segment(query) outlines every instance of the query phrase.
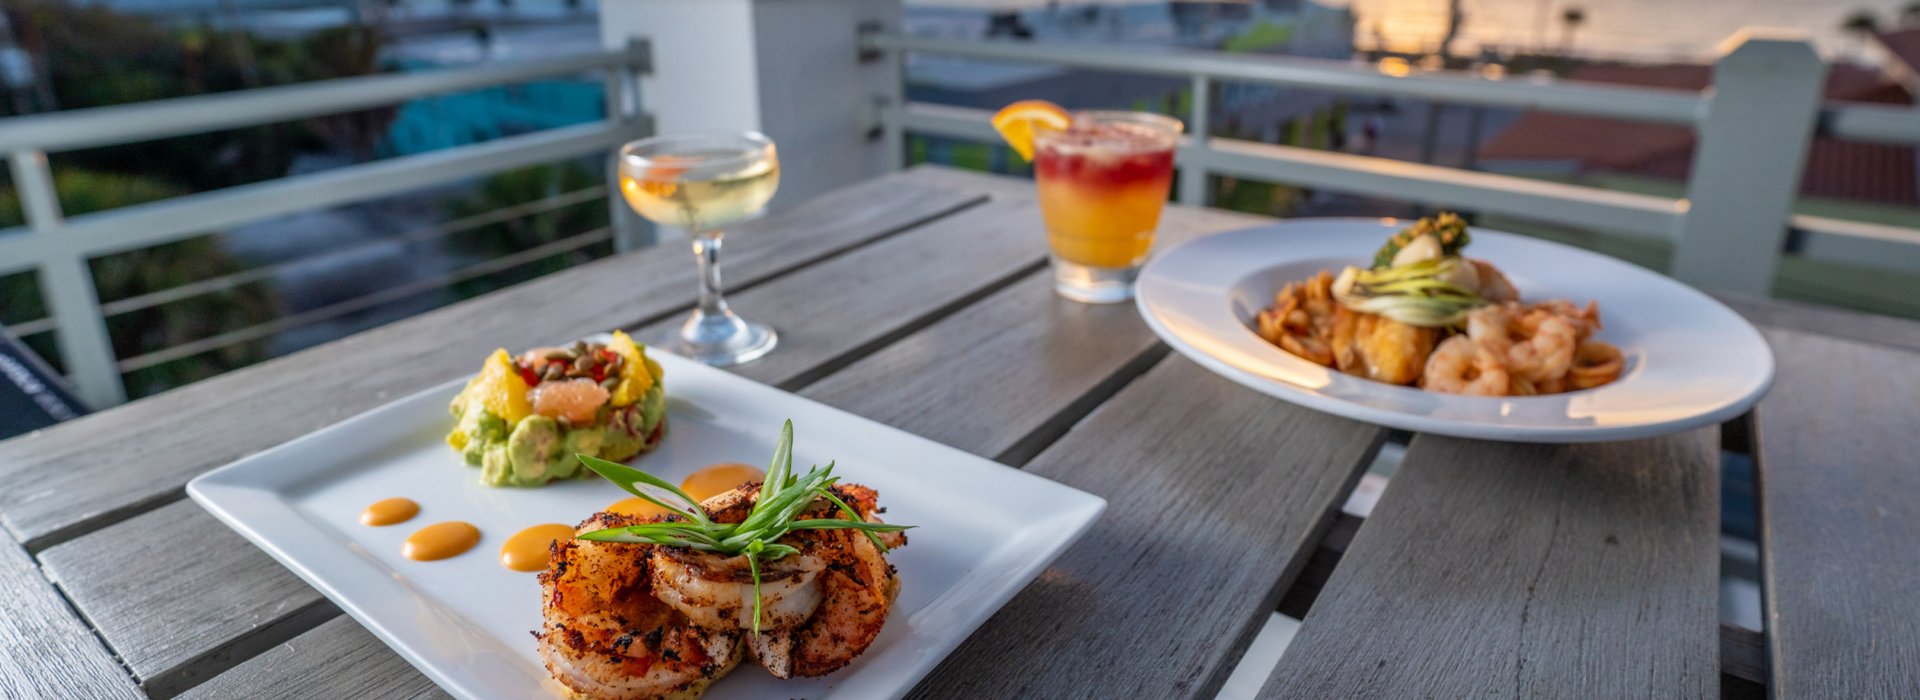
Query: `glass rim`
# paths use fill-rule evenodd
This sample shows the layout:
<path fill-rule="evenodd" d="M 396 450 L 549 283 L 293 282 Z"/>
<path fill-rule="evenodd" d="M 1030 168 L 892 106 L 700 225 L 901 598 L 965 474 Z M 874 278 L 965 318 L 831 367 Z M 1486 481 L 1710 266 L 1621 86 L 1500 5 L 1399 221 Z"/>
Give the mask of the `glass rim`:
<path fill-rule="evenodd" d="M 775 157 L 777 150 L 774 141 L 757 130 L 705 130 L 660 134 L 628 142 L 621 146 L 619 153 L 622 164 L 645 168 L 658 167 L 676 167 L 696 171 L 731 170 Z M 701 160 L 690 166 L 684 163 L 667 163 L 658 156 L 673 156 L 671 147 L 696 143 L 734 145 L 741 146 L 741 152 L 735 155 Z M 639 151 L 667 147 L 656 153 L 646 154 Z"/>
<path fill-rule="evenodd" d="M 1184 122 L 1177 118 L 1152 112 L 1123 110 L 1081 110 L 1073 113 L 1073 121 L 1077 123 L 1083 120 L 1089 120 L 1095 123 L 1130 123 L 1162 129 L 1174 135 L 1184 134 Z"/>

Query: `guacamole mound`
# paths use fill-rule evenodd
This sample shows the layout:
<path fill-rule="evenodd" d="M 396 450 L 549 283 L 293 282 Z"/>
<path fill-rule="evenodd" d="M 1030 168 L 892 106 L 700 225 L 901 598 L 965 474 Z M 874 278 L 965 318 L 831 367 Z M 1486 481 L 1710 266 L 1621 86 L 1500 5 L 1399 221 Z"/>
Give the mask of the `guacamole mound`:
<path fill-rule="evenodd" d="M 468 465 L 480 468 L 481 482 L 491 486 L 537 487 L 555 480 L 590 476 L 573 455 L 584 454 L 614 461 L 630 459 L 657 446 L 665 431 L 665 397 L 659 365 L 645 356 L 645 349 L 618 331 L 608 345 L 580 342 L 566 348 L 540 348 L 509 359 L 503 350 L 488 359 L 488 367 L 451 402 L 450 411 L 457 421 L 447 440 Z M 563 383 L 577 383 L 543 397 L 541 386 L 555 387 Z M 500 415 L 500 409 L 526 414 L 515 420 Z"/>

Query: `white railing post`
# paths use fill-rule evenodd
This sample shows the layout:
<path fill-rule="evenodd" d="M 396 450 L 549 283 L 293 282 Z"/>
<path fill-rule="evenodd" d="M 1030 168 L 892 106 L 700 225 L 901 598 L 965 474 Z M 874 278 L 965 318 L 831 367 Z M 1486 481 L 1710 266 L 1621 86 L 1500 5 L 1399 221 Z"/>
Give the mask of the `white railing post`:
<path fill-rule="evenodd" d="M 638 139 L 649 135 L 649 118 L 644 114 L 639 87 L 640 77 L 651 69 L 650 47 L 643 37 L 629 37 L 625 46 L 630 62 L 606 70 L 605 85 L 607 116 L 609 123 L 625 127 L 627 138 Z M 616 149 L 607 155 L 607 202 L 613 246 L 616 253 L 627 253 L 647 247 L 655 241 L 656 230 L 652 223 L 637 215 L 626 203 L 619 179 L 618 153 Z"/>
<path fill-rule="evenodd" d="M 1671 275 L 1692 285 L 1755 295 L 1769 293 L 1788 232 L 1788 225 L 1817 118 L 1827 67 L 1805 37 L 1745 30 L 1724 44 L 1732 48 L 1716 63 L 1687 188 L 1688 209 L 1678 225 Z"/>
<path fill-rule="evenodd" d="M 1186 128 L 1189 142 L 1202 151 L 1210 139 L 1210 109 L 1212 81 L 1206 74 L 1194 74 L 1191 78 L 1191 110 Z M 1186 162 L 1179 164 L 1180 172 L 1178 199 L 1180 203 L 1190 206 L 1203 207 L 1208 205 L 1209 182 L 1211 173 L 1198 159 L 1189 158 Z"/>
<path fill-rule="evenodd" d="M 883 167 L 888 170 L 902 169 L 907 165 L 906 134 L 903 124 L 906 99 L 903 88 L 907 83 L 906 52 L 873 46 L 873 42 L 885 35 L 889 28 L 877 23 L 868 23 L 859 27 L 859 55 L 862 63 L 881 65 L 893 76 L 888 83 L 900 87 L 875 94 L 870 98 L 873 109 L 872 126 L 877 127 Z"/>
<path fill-rule="evenodd" d="M 629 37 L 645 36 L 651 46 L 652 70 L 641 82 L 658 133 L 724 129 L 753 129 L 777 141 L 782 170 L 781 186 L 772 206 L 776 209 L 892 170 L 883 141 L 868 138 L 875 96 L 897 98 L 902 89 L 898 73 L 885 62 L 862 62 L 857 39 L 861 27 L 898 28 L 902 0 L 605 0 L 601 5 L 601 36 L 606 47 L 624 46 Z"/>
<path fill-rule="evenodd" d="M 44 254 L 39 258 L 38 273 L 44 303 L 55 325 L 57 342 L 63 364 L 81 399 L 98 410 L 126 401 L 126 395 L 87 260 L 83 252 L 65 244 L 57 234 L 64 218 L 44 151 L 24 150 L 10 153 L 11 172 L 31 236 L 38 237 Z"/>

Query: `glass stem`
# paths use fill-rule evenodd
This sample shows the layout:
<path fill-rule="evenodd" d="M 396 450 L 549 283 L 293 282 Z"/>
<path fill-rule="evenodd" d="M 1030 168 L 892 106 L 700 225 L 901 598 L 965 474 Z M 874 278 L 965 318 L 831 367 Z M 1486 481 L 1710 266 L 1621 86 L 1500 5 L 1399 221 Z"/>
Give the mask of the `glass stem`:
<path fill-rule="evenodd" d="M 699 311 L 702 315 L 725 316 L 730 313 L 723 294 L 719 256 L 722 245 L 723 231 L 714 230 L 695 234 L 692 238 L 692 248 L 697 260 L 700 281 L 699 302 Z"/>

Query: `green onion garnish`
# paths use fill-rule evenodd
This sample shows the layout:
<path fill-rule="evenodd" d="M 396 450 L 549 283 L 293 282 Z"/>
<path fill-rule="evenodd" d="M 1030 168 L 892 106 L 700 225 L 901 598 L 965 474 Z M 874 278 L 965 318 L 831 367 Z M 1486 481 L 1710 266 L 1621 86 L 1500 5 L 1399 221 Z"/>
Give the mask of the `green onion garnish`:
<path fill-rule="evenodd" d="M 794 530 L 825 529 L 850 529 L 862 532 L 883 553 L 889 551 L 875 533 L 903 531 L 913 526 L 868 522 L 829 490 L 840 478 L 832 475 L 833 464 L 812 467 L 804 476 L 792 474 L 792 422 L 786 421 L 756 501 L 741 523 L 713 523 L 698 502 L 673 484 L 638 469 L 583 454 L 577 456 L 582 463 L 626 491 L 678 515 L 681 520 L 599 530 L 578 535 L 578 539 L 603 542 L 648 543 L 746 557 L 754 582 L 754 634 L 760 631 L 761 605 L 759 564 L 763 561 L 777 561 L 800 550 L 777 541 Z M 819 497 L 831 502 L 847 519 L 795 519 Z M 665 494 L 649 493 L 644 487 L 656 488 Z"/>
<path fill-rule="evenodd" d="M 1446 279 L 1462 262 L 1458 257 L 1444 257 L 1395 267 L 1366 270 L 1350 267 L 1341 274 L 1342 279 L 1351 278 L 1351 284 L 1335 283 L 1333 291 L 1339 302 L 1354 311 L 1377 314 L 1408 325 L 1420 327 L 1439 327 L 1456 325 L 1464 321 L 1469 311 L 1486 303 L 1478 294 Z"/>

